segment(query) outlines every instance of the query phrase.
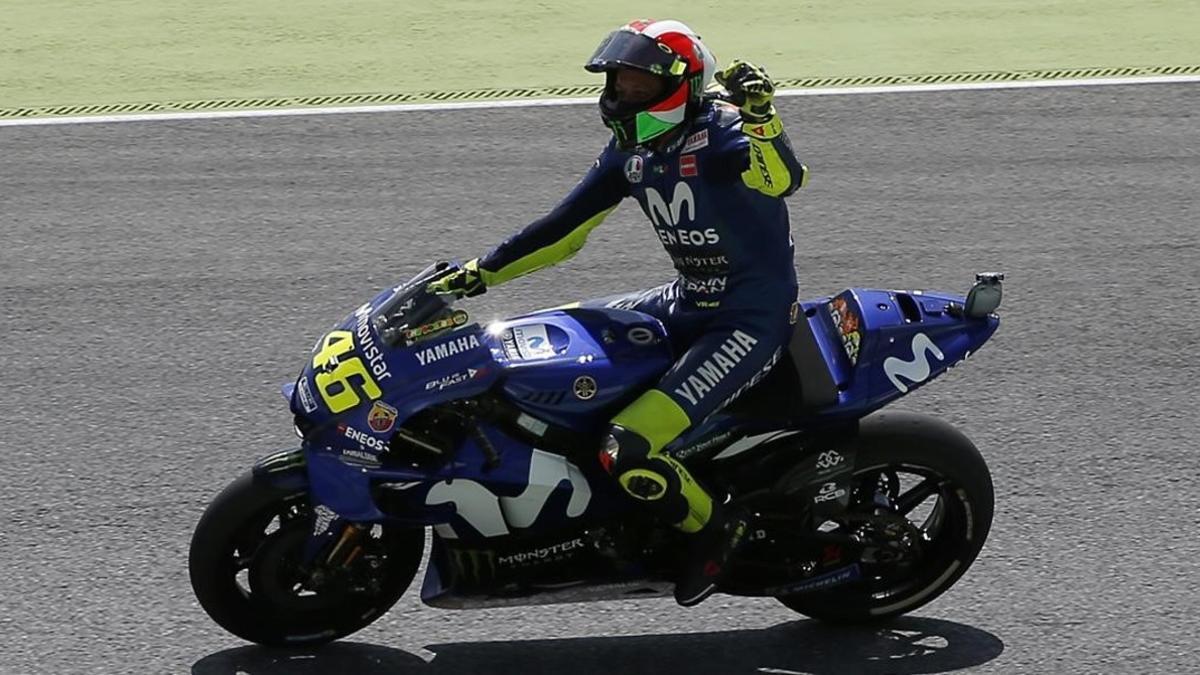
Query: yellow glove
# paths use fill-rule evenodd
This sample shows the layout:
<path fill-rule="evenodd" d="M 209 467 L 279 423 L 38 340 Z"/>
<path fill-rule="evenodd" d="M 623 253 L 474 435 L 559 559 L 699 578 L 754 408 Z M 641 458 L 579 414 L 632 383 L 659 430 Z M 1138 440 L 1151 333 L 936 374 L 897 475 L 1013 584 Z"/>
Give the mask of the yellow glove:
<path fill-rule="evenodd" d="M 458 297 L 473 297 L 486 292 L 486 287 L 478 269 L 478 259 L 474 259 L 465 264 L 461 269 L 453 270 L 443 276 L 428 283 L 426 287 L 428 292 L 438 294 L 454 294 Z"/>
<path fill-rule="evenodd" d="M 739 106 L 741 115 L 745 121 L 756 124 L 764 122 L 774 115 L 773 98 L 775 90 L 775 85 L 763 67 L 736 58 L 724 69 L 715 74 L 715 80 L 729 92 L 729 101 Z"/>

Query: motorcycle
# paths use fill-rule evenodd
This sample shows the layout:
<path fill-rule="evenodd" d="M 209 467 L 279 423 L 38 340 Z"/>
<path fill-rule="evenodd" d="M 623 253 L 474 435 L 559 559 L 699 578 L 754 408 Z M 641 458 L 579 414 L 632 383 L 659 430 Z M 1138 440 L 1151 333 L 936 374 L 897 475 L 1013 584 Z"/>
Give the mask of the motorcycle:
<path fill-rule="evenodd" d="M 670 594 L 686 536 L 644 517 L 596 460 L 610 417 L 659 380 L 675 359 L 665 326 L 648 314 L 604 307 L 564 306 L 479 326 L 449 296 L 430 293 L 426 284 L 457 265 L 443 261 L 361 305 L 317 341 L 297 381 L 284 386 L 301 446 L 265 456 L 212 500 L 195 529 L 189 553 L 190 580 L 199 603 L 216 623 L 240 638 L 266 645 L 313 645 L 348 636 L 382 616 L 410 586 L 430 545 L 420 600 L 433 607 L 455 609 L 654 597 Z M 944 593 L 965 573 L 984 545 L 993 516 L 993 489 L 987 465 L 972 442 L 952 425 L 927 415 L 879 410 L 968 358 L 998 329 L 1003 274 L 979 274 L 968 295 L 856 288 L 793 306 L 794 335 L 775 367 L 729 406 L 698 424 L 667 447 L 713 494 L 754 514 L 751 525 L 718 590 L 731 595 L 773 597 L 801 614 L 830 622 L 876 622 L 914 610 Z"/>

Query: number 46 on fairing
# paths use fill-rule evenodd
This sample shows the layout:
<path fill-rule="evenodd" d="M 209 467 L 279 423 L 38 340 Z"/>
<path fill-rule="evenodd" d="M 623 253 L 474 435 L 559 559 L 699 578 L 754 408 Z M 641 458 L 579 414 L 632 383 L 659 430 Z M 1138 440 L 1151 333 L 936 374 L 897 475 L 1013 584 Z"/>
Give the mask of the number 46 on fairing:
<path fill-rule="evenodd" d="M 314 371 L 314 382 L 321 397 L 332 413 L 337 414 L 361 404 L 363 393 L 369 401 L 382 397 L 382 391 L 361 358 L 357 356 L 344 356 L 354 350 L 353 334 L 349 331 L 335 330 L 326 335 L 319 344 L 319 348 L 312 360 Z"/>

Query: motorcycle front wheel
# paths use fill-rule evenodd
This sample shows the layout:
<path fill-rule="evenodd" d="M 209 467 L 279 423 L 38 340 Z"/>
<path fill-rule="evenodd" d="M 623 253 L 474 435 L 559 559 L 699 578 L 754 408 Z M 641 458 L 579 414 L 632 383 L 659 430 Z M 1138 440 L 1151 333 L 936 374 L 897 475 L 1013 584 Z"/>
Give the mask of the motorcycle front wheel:
<path fill-rule="evenodd" d="M 313 588 L 309 576 L 301 568 L 301 556 L 312 522 L 312 510 L 305 490 L 288 491 L 256 479 L 248 472 L 225 488 L 209 505 L 193 533 L 189 555 L 189 572 L 194 593 L 207 614 L 228 632 L 249 641 L 268 646 L 316 645 L 341 638 L 363 628 L 390 609 L 411 584 L 424 551 L 424 530 L 376 525 L 363 536 L 362 550 L 344 573 L 346 581 Z"/>

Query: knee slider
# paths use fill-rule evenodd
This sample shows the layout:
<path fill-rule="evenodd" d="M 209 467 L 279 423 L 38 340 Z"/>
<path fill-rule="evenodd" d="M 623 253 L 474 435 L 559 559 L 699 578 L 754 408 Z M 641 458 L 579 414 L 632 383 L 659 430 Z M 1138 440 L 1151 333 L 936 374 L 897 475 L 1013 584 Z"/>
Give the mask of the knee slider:
<path fill-rule="evenodd" d="M 645 501 L 651 501 L 662 499 L 667 493 L 667 480 L 657 472 L 644 468 L 635 468 L 619 474 L 617 479 L 624 490 L 631 496 L 637 499 Z"/>

